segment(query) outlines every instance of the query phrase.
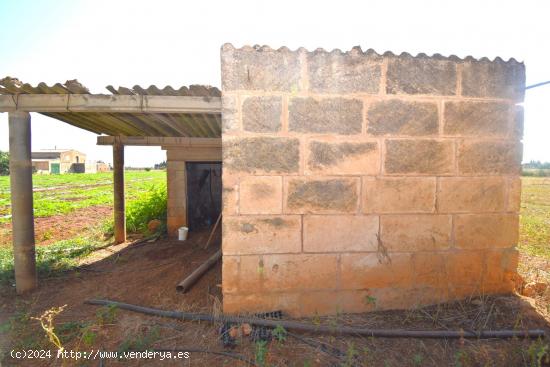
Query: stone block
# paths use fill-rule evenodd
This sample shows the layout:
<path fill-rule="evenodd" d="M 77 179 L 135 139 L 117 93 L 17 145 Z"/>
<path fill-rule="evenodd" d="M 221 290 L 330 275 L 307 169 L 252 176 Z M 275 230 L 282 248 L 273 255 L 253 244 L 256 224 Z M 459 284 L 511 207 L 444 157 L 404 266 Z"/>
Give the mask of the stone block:
<path fill-rule="evenodd" d="M 345 313 L 360 313 L 375 310 L 375 300 L 369 298 L 369 291 L 359 290 L 350 290 L 348 291 L 312 291 L 302 293 L 299 298 L 301 307 L 302 316 L 325 315 L 335 315 Z"/>
<path fill-rule="evenodd" d="M 506 182 L 504 178 L 498 177 L 458 178 L 441 178 L 438 194 L 438 212 L 445 213 L 461 213 L 484 212 L 497 212 L 505 210 L 506 200 Z"/>
<path fill-rule="evenodd" d="M 444 302 L 448 299 L 447 290 L 428 287 L 409 287 L 405 288 L 389 287 L 387 288 L 379 289 L 375 289 L 370 292 L 370 296 L 374 301 L 376 310 L 414 309 L 425 306 Z"/>
<path fill-rule="evenodd" d="M 525 84 L 525 68 L 523 63 L 495 61 L 494 62 L 484 61 L 473 61 L 463 63 L 462 80 L 462 96 L 489 98 L 502 98 L 511 99 L 517 101 L 523 101 Z"/>
<path fill-rule="evenodd" d="M 456 215 L 454 221 L 455 245 L 460 248 L 467 249 L 502 248 L 509 248 L 515 246 L 518 241 L 518 237 L 519 219 L 517 214 L 474 214 L 466 215 Z"/>
<path fill-rule="evenodd" d="M 282 98 L 279 96 L 261 96 L 257 97 L 249 97 L 244 99 L 242 107 L 242 118 L 243 128 L 245 131 L 262 133 L 279 132 L 282 126 Z"/>
<path fill-rule="evenodd" d="M 447 249 L 450 245 L 452 225 L 451 220 L 451 216 L 445 215 L 414 215 L 384 215 L 380 217 L 381 227 L 381 235 L 380 235 L 382 246 L 389 251 L 430 251 Z"/>
<path fill-rule="evenodd" d="M 479 102 L 467 101 L 449 102 L 445 102 L 444 113 L 444 134 L 458 136 L 474 136 L 478 137 L 482 136 L 505 137 L 511 132 L 513 114 L 511 105 L 507 103 L 491 102 Z"/>
<path fill-rule="evenodd" d="M 232 46 L 228 44 L 222 46 L 221 54 L 222 82 L 222 89 L 225 91 L 240 90 L 255 90 L 289 92 L 300 90 L 300 85 L 301 65 L 299 52 L 293 52 L 287 49 L 273 50 L 266 47 L 257 48 L 247 47 L 236 49 Z"/>
<path fill-rule="evenodd" d="M 519 212 L 521 204 L 521 191 L 522 183 L 520 177 L 513 177 L 508 180 L 508 195 L 507 206 L 506 210 L 510 212 Z"/>
<path fill-rule="evenodd" d="M 296 216 L 285 215 L 283 216 L 257 216 L 223 217 L 223 254 L 228 255 L 251 254 L 276 253 L 289 253 L 301 251 L 301 216 Z"/>
<path fill-rule="evenodd" d="M 414 284 L 414 279 L 412 258 L 410 253 L 394 253 L 389 255 L 389 260 L 377 253 L 354 253 L 354 254 L 341 254 L 341 289 L 372 289 L 390 287 L 412 287 Z"/>
<path fill-rule="evenodd" d="M 386 135 L 421 136 L 438 135 L 438 121 L 439 121 L 437 104 L 432 102 L 402 101 L 404 100 L 391 99 L 375 102 L 370 105 L 367 112 L 367 133 L 375 136 Z"/>
<path fill-rule="evenodd" d="M 522 140 L 523 139 L 524 131 L 524 107 L 519 105 L 516 105 L 514 109 L 513 135 L 514 138 L 518 140 Z"/>
<path fill-rule="evenodd" d="M 485 268 L 485 253 L 482 251 L 451 251 L 444 254 L 445 266 L 449 287 L 450 295 L 454 300 L 464 295 L 472 294 L 481 284 Z M 460 287 L 464 287 L 461 291 Z"/>
<path fill-rule="evenodd" d="M 319 99 L 298 97 L 292 97 L 289 102 L 289 131 L 293 132 L 308 133 L 326 133 L 346 135 L 360 134 L 362 130 L 363 112 L 363 102 L 358 99 L 334 98 L 323 98 Z"/>
<path fill-rule="evenodd" d="M 301 310 L 298 293 L 275 293 L 257 292 L 255 293 L 234 294 L 228 293 L 224 293 L 223 298 L 223 310 L 224 314 L 246 314 L 264 312 L 275 310 L 283 310 L 288 314 L 293 317 L 301 316 Z"/>
<path fill-rule="evenodd" d="M 303 246 L 304 252 L 335 252 L 358 251 L 377 251 L 378 241 L 379 220 L 378 216 L 332 215 L 306 215 L 303 219 Z"/>
<path fill-rule="evenodd" d="M 435 178 L 377 178 L 363 177 L 362 188 L 362 210 L 366 213 L 432 213 L 435 209 L 435 202 L 436 182 Z"/>
<path fill-rule="evenodd" d="M 522 152 L 522 147 L 520 143 L 504 141 L 463 141 L 458 148 L 458 166 L 460 174 L 499 175 L 511 174 L 515 175 L 519 175 L 521 166 Z"/>
<path fill-rule="evenodd" d="M 232 132 L 239 131 L 239 125 L 238 102 L 238 95 L 232 95 L 222 94 L 222 133 L 228 133 Z"/>
<path fill-rule="evenodd" d="M 240 185 L 239 206 L 241 214 L 281 214 L 282 210 L 282 176 L 247 176 L 240 179 Z"/>
<path fill-rule="evenodd" d="M 237 214 L 237 206 L 238 196 L 236 187 L 224 187 L 222 190 L 222 211 L 224 215 L 233 215 Z"/>
<path fill-rule="evenodd" d="M 336 289 L 337 285 L 338 265 L 336 254 L 278 254 L 263 256 L 263 262 L 264 268 L 263 275 L 263 285 L 265 290 L 274 291 L 306 290 L 319 289 Z"/>
<path fill-rule="evenodd" d="M 406 139 L 400 140 L 387 139 L 386 141 L 385 172 L 389 174 L 419 174 L 442 175 L 454 173 L 454 160 L 453 143 L 449 141 L 425 140 L 410 140 Z"/>
<path fill-rule="evenodd" d="M 381 57 L 373 54 L 365 54 L 358 50 L 353 50 L 347 53 L 319 51 L 309 53 L 307 58 L 308 68 L 309 90 L 316 93 L 338 93 L 342 94 L 347 93 L 362 93 L 377 94 L 379 90 L 381 73 Z"/>
<path fill-rule="evenodd" d="M 285 173 L 289 174 L 298 172 L 299 168 L 300 155 L 299 150 L 299 140 L 294 138 L 264 137 L 242 137 L 240 138 L 227 138 L 223 139 L 223 159 L 224 169 L 251 173 L 255 174 L 268 173 Z"/>
<path fill-rule="evenodd" d="M 224 255 L 222 258 L 222 285 L 224 293 L 232 293 L 240 291 L 239 277 L 240 279 L 240 256 L 234 256 Z"/>
<path fill-rule="evenodd" d="M 359 179 L 355 178 L 289 178 L 286 182 L 285 194 L 286 193 L 284 212 L 304 214 L 311 213 L 353 213 L 357 211 L 359 192 L 358 194 Z"/>
<path fill-rule="evenodd" d="M 414 284 L 417 286 L 423 286 L 432 287 L 438 289 L 445 289 L 447 286 L 445 266 L 445 252 L 417 252 L 412 254 L 412 258 L 414 273 Z"/>
<path fill-rule="evenodd" d="M 519 257 L 519 252 L 515 249 L 491 249 L 486 252 L 486 267 L 483 279 L 484 289 L 489 290 L 495 289 L 499 291 L 513 291 L 515 285 L 513 280 L 517 274 L 517 269 Z"/>
<path fill-rule="evenodd" d="M 380 167 L 380 153 L 377 141 L 364 141 L 354 140 L 346 141 L 336 140 L 332 138 L 325 139 L 320 139 L 310 140 L 307 146 L 306 160 L 307 160 L 306 174 L 321 174 L 334 175 L 357 174 L 374 175 L 379 173 Z"/>
<path fill-rule="evenodd" d="M 233 175 L 226 171 L 224 171 L 222 177 L 222 212 L 224 216 L 226 216 L 238 214 L 238 197 L 239 179 L 238 175 Z"/>
<path fill-rule="evenodd" d="M 456 65 L 454 61 L 422 57 L 400 56 L 398 57 L 392 57 L 388 59 L 386 90 L 387 94 L 410 94 L 415 95 L 419 94 L 438 95 L 456 95 Z"/>

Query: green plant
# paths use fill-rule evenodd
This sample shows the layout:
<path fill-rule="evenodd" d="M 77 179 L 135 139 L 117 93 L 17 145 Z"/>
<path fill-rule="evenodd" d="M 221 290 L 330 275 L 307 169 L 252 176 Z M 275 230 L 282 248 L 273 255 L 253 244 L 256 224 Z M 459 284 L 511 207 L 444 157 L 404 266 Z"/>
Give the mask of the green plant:
<path fill-rule="evenodd" d="M 126 338 L 120 345 L 118 349 L 118 353 L 122 353 L 130 351 L 144 351 L 149 349 L 154 342 L 158 340 L 160 335 L 158 327 L 154 327 L 146 330 L 136 335 Z"/>
<path fill-rule="evenodd" d="M 413 364 L 417 366 L 418 366 L 422 365 L 423 357 L 421 354 L 415 354 L 413 357 Z"/>
<path fill-rule="evenodd" d="M 355 347 L 354 343 L 352 342 L 348 344 L 348 347 L 346 351 L 346 357 L 343 366 L 347 367 L 351 367 L 355 365 L 355 361 L 356 359 L 359 355 L 359 353 Z"/>
<path fill-rule="evenodd" d="M 95 333 L 89 325 L 81 330 L 81 339 L 85 346 L 89 347 L 89 346 L 93 345 L 97 337 L 97 333 Z"/>
<path fill-rule="evenodd" d="M 260 340 L 256 342 L 255 347 L 255 361 L 259 367 L 265 367 L 266 365 L 267 349 L 267 341 L 263 340 Z"/>
<path fill-rule="evenodd" d="M 7 152 L 0 151 L 0 175 L 9 175 L 9 153 Z"/>
<path fill-rule="evenodd" d="M 275 338 L 279 343 L 283 343 L 286 339 L 287 335 L 287 332 L 285 328 L 280 325 L 277 325 L 273 331 L 272 333 Z"/>
<path fill-rule="evenodd" d="M 115 322 L 117 314 L 118 309 L 116 305 L 107 305 L 109 306 L 104 306 L 100 308 L 96 311 L 96 316 L 97 324 L 99 325 L 103 325 L 112 324 Z"/>
<path fill-rule="evenodd" d="M 105 244 L 90 232 L 89 236 L 84 236 L 56 242 L 48 246 L 38 246 L 36 249 L 36 263 L 39 277 L 51 277 L 72 269 L 78 266 L 80 259 L 86 256 Z M 10 247 L 4 246 L 0 248 L 0 284 L 13 282 L 14 278 L 13 249 Z"/>
<path fill-rule="evenodd" d="M 550 362 L 549 345 L 545 343 L 540 339 L 531 343 L 528 349 L 528 353 L 531 367 L 541 367 L 543 364 L 547 366 Z"/>
<path fill-rule="evenodd" d="M 147 224 L 154 219 L 160 220 L 162 224 L 159 232 L 165 232 L 166 228 L 167 210 L 167 197 L 166 184 L 151 185 L 147 190 L 141 193 L 131 200 L 128 203 L 126 210 L 126 228 L 128 232 L 141 232 L 147 234 L 148 232 Z M 113 231 L 113 222 L 111 220 L 107 229 L 108 233 Z"/>

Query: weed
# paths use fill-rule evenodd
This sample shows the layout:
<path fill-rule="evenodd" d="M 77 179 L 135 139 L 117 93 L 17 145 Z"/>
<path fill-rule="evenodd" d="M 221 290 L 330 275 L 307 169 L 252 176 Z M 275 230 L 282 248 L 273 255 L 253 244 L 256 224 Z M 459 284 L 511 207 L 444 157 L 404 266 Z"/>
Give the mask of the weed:
<path fill-rule="evenodd" d="M 48 230 L 44 232 L 42 236 L 42 241 L 46 241 L 52 239 L 53 237 L 53 232 L 52 230 Z"/>
<path fill-rule="evenodd" d="M 469 357 L 465 350 L 460 350 L 456 352 L 454 356 L 454 366 L 457 367 L 462 367 L 467 366 L 469 361 Z"/>
<path fill-rule="evenodd" d="M 155 326 L 146 330 L 146 331 L 125 339 L 118 348 L 118 352 L 122 353 L 130 351 L 143 351 L 147 350 L 151 347 L 154 342 L 158 340 L 160 335 L 158 327 Z"/>
<path fill-rule="evenodd" d="M 263 340 L 260 340 L 256 342 L 255 347 L 255 361 L 259 367 L 265 367 L 266 365 L 267 349 L 267 341 Z"/>
<path fill-rule="evenodd" d="M 59 351 L 63 351 L 64 348 L 60 339 L 55 331 L 54 319 L 58 315 L 64 310 L 67 305 L 59 307 L 54 307 L 45 311 L 40 317 L 34 319 L 39 321 L 42 328 L 45 332 L 48 339 Z"/>
<path fill-rule="evenodd" d="M 364 299 L 366 305 L 371 307 L 376 306 L 376 298 L 370 295 L 366 295 Z"/>
<path fill-rule="evenodd" d="M 413 357 L 413 363 L 415 366 L 419 366 L 422 365 L 423 357 L 421 354 L 415 354 Z"/>
<path fill-rule="evenodd" d="M 38 274 L 41 277 L 50 277 L 72 269 L 78 266 L 79 260 L 93 252 L 99 247 L 105 245 L 92 234 L 88 236 L 83 236 L 56 242 L 48 246 L 40 246 L 36 248 L 36 258 Z M 14 281 L 13 251 L 11 247 L 0 247 L 0 283 L 8 284 Z"/>
<path fill-rule="evenodd" d="M 279 343 L 283 343 L 286 339 L 287 335 L 287 332 L 285 328 L 278 324 L 272 332 L 272 334 Z"/>
<path fill-rule="evenodd" d="M 344 363 L 341 365 L 344 367 L 351 367 L 355 365 L 355 361 L 359 354 L 358 350 L 355 347 L 354 343 L 352 342 L 348 344 L 348 347 L 346 351 L 346 357 Z"/>
<path fill-rule="evenodd" d="M 109 306 L 104 306 L 100 308 L 96 311 L 96 316 L 97 324 L 99 325 L 103 325 L 112 324 L 115 322 L 117 314 L 118 309 L 116 305 L 107 305 Z"/>
<path fill-rule="evenodd" d="M 95 333 L 89 325 L 81 330 L 81 339 L 85 346 L 89 347 L 94 344 L 95 341 L 97 337 L 97 333 Z"/>
<path fill-rule="evenodd" d="M 528 349 L 528 353 L 530 362 L 530 367 L 541 367 L 543 364 L 547 366 L 550 362 L 549 345 L 544 343 L 541 339 L 539 339 L 531 344 Z"/>
<path fill-rule="evenodd" d="M 161 184 L 157 186 L 152 186 L 146 191 L 141 194 L 135 199 L 128 204 L 126 216 L 127 230 L 130 232 L 147 232 L 147 225 L 151 220 L 156 219 L 160 220 L 162 223 L 166 223 L 167 209 L 167 195 L 166 184 Z"/>

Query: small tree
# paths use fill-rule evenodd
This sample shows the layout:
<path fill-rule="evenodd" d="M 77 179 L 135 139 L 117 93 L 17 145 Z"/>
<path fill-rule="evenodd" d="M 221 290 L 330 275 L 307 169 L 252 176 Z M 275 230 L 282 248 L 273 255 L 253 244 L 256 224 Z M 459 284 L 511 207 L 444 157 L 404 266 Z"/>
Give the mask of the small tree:
<path fill-rule="evenodd" d="M 9 175 L 9 153 L 7 152 L 0 151 L 0 175 Z"/>

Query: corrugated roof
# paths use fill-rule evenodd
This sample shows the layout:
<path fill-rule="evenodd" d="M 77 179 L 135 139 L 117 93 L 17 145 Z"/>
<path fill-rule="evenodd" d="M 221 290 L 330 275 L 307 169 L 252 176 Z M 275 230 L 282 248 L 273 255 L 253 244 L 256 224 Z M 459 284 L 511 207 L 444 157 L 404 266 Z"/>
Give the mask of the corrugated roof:
<path fill-rule="evenodd" d="M 68 112 L 41 113 L 72 125 L 98 134 L 132 136 L 188 137 L 217 138 L 221 137 L 221 111 L 217 113 L 144 113 Z M 35 86 L 22 82 L 15 78 L 7 77 L 0 80 L 0 94 L 8 95 L 29 94 L 90 94 L 90 90 L 76 80 L 69 80 L 62 84 L 58 83 L 50 86 L 42 82 Z M 138 85 L 131 88 L 123 87 L 115 88 L 110 85 L 106 87 L 113 95 L 180 96 L 212 98 L 220 98 L 221 94 L 219 88 L 201 85 L 193 85 L 176 89 L 170 86 L 159 88 L 154 85 L 144 88 Z"/>

